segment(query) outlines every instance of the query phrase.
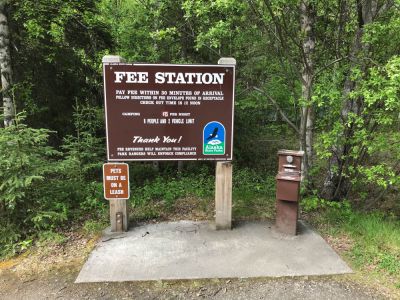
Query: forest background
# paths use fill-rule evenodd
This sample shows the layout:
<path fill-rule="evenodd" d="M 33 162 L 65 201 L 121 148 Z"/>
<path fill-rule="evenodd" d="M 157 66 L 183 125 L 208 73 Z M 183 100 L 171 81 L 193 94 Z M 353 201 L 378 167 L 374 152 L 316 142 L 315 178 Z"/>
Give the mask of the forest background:
<path fill-rule="evenodd" d="M 370 268 L 400 281 L 400 203 L 399 199 L 400 175 L 400 1 L 356 0 L 302 0 L 69 0 L 26 0 L 4 1 L 0 3 L 0 64 L 3 111 L 0 132 L 0 256 L 5 257 L 19 253 L 45 239 L 63 241 L 63 231 L 75 224 L 83 228 L 102 228 L 107 221 L 107 203 L 102 197 L 101 166 L 106 160 L 101 57 L 110 54 L 120 55 L 130 62 L 215 64 L 220 57 L 234 57 L 237 61 L 234 146 L 234 218 L 273 218 L 277 149 L 305 150 L 302 212 L 323 231 L 348 236 L 354 240 L 348 254 L 356 265 Z M 192 199 L 207 212 L 212 204 L 214 164 L 207 162 L 130 163 L 133 219 L 137 221 L 162 217 L 180 198 Z"/>

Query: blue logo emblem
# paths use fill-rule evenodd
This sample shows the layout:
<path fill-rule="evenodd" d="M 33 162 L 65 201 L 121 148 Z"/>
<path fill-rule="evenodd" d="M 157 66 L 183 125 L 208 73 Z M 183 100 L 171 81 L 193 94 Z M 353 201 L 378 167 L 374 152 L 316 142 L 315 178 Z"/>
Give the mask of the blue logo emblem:
<path fill-rule="evenodd" d="M 225 127 L 221 123 L 216 121 L 212 121 L 205 126 L 203 130 L 203 155 L 225 155 Z"/>

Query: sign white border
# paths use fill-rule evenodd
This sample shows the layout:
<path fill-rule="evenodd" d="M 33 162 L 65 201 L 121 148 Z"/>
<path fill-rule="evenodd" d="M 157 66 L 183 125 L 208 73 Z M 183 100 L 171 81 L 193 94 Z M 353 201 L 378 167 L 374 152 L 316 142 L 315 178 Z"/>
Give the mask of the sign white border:
<path fill-rule="evenodd" d="M 130 187 L 129 170 L 129 166 L 127 163 L 123 163 L 114 162 L 110 163 L 104 163 L 102 167 L 103 171 L 103 193 L 104 199 L 109 200 L 128 200 L 130 197 Z M 106 198 L 105 177 L 104 169 L 105 165 L 122 165 L 126 166 L 127 170 L 128 191 L 128 194 L 127 198 Z"/>
<path fill-rule="evenodd" d="M 206 64 L 159 64 L 137 63 L 111 62 L 103 62 L 103 76 L 104 94 L 105 116 L 106 133 L 107 155 L 107 160 L 110 161 L 187 161 L 204 161 L 208 160 L 213 161 L 233 161 L 233 152 L 234 120 L 235 93 L 235 77 L 236 67 L 235 65 L 227 64 L 208 65 Z M 203 158 L 162 158 L 150 159 L 132 158 L 128 159 L 114 158 L 110 158 L 109 152 L 108 129 L 107 100 L 105 70 L 105 65 L 114 65 L 147 66 L 169 66 L 192 67 L 228 67 L 233 68 L 233 75 L 232 98 L 232 109 L 231 142 L 231 146 L 230 157 Z M 202 148 L 201 151 L 202 154 Z"/>

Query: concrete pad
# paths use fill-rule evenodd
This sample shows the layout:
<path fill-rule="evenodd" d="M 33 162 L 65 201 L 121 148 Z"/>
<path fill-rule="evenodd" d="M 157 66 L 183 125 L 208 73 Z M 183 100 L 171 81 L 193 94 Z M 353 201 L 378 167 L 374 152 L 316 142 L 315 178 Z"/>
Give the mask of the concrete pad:
<path fill-rule="evenodd" d="M 272 277 L 312 275 L 325 275 L 351 273 L 352 271 L 346 264 L 324 240 L 307 225 L 300 223 L 299 235 L 292 237 L 284 236 L 276 232 L 272 224 L 265 222 L 247 222 L 236 224 L 233 230 L 221 231 L 216 231 L 206 222 L 181 221 L 155 224 L 149 224 L 133 228 L 128 232 L 118 235 L 107 233 L 89 257 L 75 282 L 131 281 L 177 279 Z"/>

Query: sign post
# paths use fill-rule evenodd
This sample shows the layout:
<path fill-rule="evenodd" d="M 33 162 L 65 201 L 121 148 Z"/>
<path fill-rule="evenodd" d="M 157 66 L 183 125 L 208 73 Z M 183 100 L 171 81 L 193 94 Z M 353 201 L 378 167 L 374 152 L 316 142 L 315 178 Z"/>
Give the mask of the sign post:
<path fill-rule="evenodd" d="M 115 232 L 128 231 L 128 221 L 127 201 L 130 195 L 129 176 L 129 166 L 125 163 L 107 163 L 103 165 L 103 176 L 104 198 L 110 201 L 110 213 L 111 231 Z"/>
<path fill-rule="evenodd" d="M 122 62 L 122 58 L 115 56 L 104 56 L 103 61 L 104 89 L 107 139 L 107 154 L 109 162 L 136 161 L 211 160 L 221 162 L 228 162 L 232 160 L 233 154 L 233 125 L 235 68 L 236 62 L 233 58 L 221 58 L 217 65 L 138 64 Z M 224 199 L 231 198 L 228 193 L 224 192 L 217 195 L 227 195 Z M 223 173 L 232 172 L 232 167 L 226 169 Z M 231 221 L 230 214 L 223 214 L 230 217 L 223 219 Z M 223 225 L 216 228 L 225 228 L 230 227 Z M 217 190 L 219 190 L 219 185 L 216 180 Z M 231 211 L 231 203 L 227 206 Z M 231 183 L 226 186 L 231 188 Z"/>
<path fill-rule="evenodd" d="M 120 232 L 127 231 L 129 226 L 129 216 L 128 205 L 129 193 L 127 199 L 123 199 L 119 198 L 108 199 L 110 204 L 110 216 L 111 232 Z M 123 62 L 123 58 L 119 56 L 104 56 L 102 60 L 103 64 L 110 63 L 118 63 Z M 103 169 L 103 176 L 105 176 L 104 171 L 104 166 Z M 104 181 L 104 188 L 106 188 L 106 185 Z M 129 187 L 129 182 L 128 185 L 128 190 L 130 190 Z M 105 191 L 105 199 L 106 197 L 106 189 Z M 129 174 L 127 177 L 129 181 Z M 128 175 L 129 173 L 129 167 L 128 169 Z"/>
<path fill-rule="evenodd" d="M 232 162 L 222 162 L 216 161 L 216 170 L 215 193 L 215 224 L 217 230 L 224 230 L 232 228 Z M 218 64 L 236 66 L 236 60 L 232 58 L 221 58 L 218 62 Z"/>

